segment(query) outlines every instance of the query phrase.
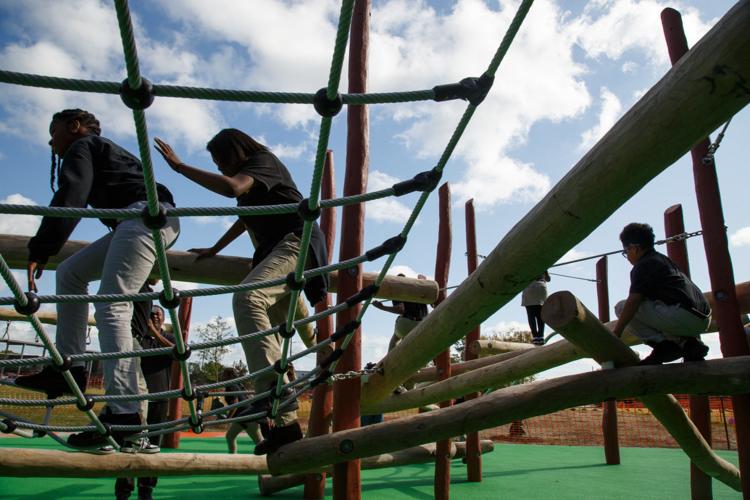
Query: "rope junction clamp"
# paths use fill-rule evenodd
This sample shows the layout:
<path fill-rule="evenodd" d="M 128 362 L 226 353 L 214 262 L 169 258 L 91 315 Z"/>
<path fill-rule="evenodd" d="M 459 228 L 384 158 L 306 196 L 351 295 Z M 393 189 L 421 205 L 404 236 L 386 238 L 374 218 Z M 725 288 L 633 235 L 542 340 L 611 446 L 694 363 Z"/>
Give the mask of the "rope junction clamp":
<path fill-rule="evenodd" d="M 327 94 L 327 88 L 322 88 L 315 93 L 313 104 L 315 109 L 318 114 L 323 117 L 332 117 L 338 114 L 341 110 L 343 106 L 343 100 L 341 94 L 337 92 L 336 96 L 332 99 L 328 99 Z"/>
<path fill-rule="evenodd" d="M 152 83 L 145 78 L 141 78 L 141 85 L 136 89 L 132 89 L 129 84 L 127 77 L 121 84 L 119 91 L 122 102 L 130 109 L 141 110 L 148 108 L 154 102 L 154 91 Z"/>
<path fill-rule="evenodd" d="M 436 86 L 432 89 L 435 94 L 434 101 L 439 102 L 449 100 L 461 99 L 469 101 L 472 105 L 477 106 L 484 100 L 490 89 L 494 81 L 494 76 L 485 73 L 480 77 L 471 77 L 465 78 L 457 83 Z"/>
<path fill-rule="evenodd" d="M 26 298 L 26 304 L 22 305 L 18 298 L 14 303 L 14 309 L 20 314 L 29 316 L 35 313 L 40 309 L 41 303 L 36 293 L 32 292 L 25 292 L 24 294 Z"/>

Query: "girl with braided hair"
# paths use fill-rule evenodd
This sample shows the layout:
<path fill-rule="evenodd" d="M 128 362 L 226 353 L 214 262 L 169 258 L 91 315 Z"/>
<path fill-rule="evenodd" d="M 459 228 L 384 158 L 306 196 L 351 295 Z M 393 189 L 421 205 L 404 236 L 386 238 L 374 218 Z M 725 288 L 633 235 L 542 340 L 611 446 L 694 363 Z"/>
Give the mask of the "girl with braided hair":
<path fill-rule="evenodd" d="M 147 198 L 142 165 L 136 157 L 110 140 L 102 137 L 100 124 L 94 115 L 81 109 L 67 109 L 53 115 L 49 131 L 53 157 L 51 185 L 54 191 L 54 174 L 58 176 L 58 187 L 50 203 L 51 207 L 144 208 Z M 108 219 L 100 220 L 110 230 L 106 235 L 64 260 L 56 269 L 56 293 L 63 295 L 87 294 L 89 282 L 100 280 L 98 294 L 136 294 L 152 271 L 156 256 L 151 230 L 139 218 L 119 221 Z M 59 252 L 79 222 L 78 218 L 44 217 L 36 235 L 30 239 L 27 271 L 29 291 L 36 291 L 35 280 L 41 278 L 49 257 Z M 130 351 L 134 349 L 131 329 L 132 301 L 94 303 L 101 351 L 105 353 Z M 58 303 L 57 307 L 58 321 L 56 345 L 63 357 L 85 353 L 88 310 L 87 303 Z M 132 395 L 146 392 L 138 358 L 103 360 L 105 395 Z M 72 393 L 61 373 L 49 365 L 41 373 L 16 378 L 17 385 L 45 392 L 52 398 Z M 120 425 L 141 425 L 142 418 L 140 401 L 110 401 L 99 418 L 105 423 Z M 105 444 L 106 437 L 93 430 L 69 436 L 68 443 L 80 447 L 91 447 Z M 169 246 L 176 240 L 179 230 L 178 219 L 170 217 L 160 232 L 165 246 Z M 70 371 L 80 388 L 85 391 L 86 376 L 83 364 L 73 363 Z M 168 206 L 174 206 L 173 197 L 166 187 L 156 184 L 159 201 Z M 122 445 L 125 441 L 125 433 L 113 432 L 113 437 Z"/>

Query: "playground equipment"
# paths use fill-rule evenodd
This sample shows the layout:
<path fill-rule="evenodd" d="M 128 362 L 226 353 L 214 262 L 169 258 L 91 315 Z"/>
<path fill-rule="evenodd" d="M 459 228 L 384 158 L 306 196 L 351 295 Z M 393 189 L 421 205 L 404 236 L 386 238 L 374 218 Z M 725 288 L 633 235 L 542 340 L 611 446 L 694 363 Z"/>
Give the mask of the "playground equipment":
<path fill-rule="evenodd" d="M 343 270 L 337 282 L 339 304 L 296 322 L 294 307 L 290 307 L 286 324 L 298 326 L 338 316 L 337 330 L 314 346 L 293 356 L 288 355 L 290 331 L 276 327 L 259 335 L 280 332 L 285 338 L 279 366 L 282 373 L 289 361 L 324 350 L 335 342 L 337 348 L 307 377 L 284 386 L 281 376 L 276 388 L 237 406 L 271 397 L 273 416 L 290 401 L 279 398 L 286 388 L 296 394 L 335 379 L 334 432 L 291 443 L 263 459 L 232 458 L 225 463 L 245 472 L 283 474 L 320 471 L 334 463 L 334 497 L 358 498 L 359 459 L 427 443 L 576 405 L 635 395 L 648 402 L 700 469 L 748 496 L 748 429 L 750 381 L 746 375 L 750 366 L 745 338 L 734 333 L 740 307 L 733 282 L 714 285 L 720 332 L 729 358 L 704 363 L 653 367 L 627 367 L 634 355 L 569 298 L 549 318 L 572 341 L 465 362 L 449 379 L 444 368 L 419 370 L 518 294 L 525 286 L 592 231 L 645 184 L 750 102 L 746 84 L 750 77 L 750 0 L 741 0 L 710 32 L 667 73 L 498 244 L 477 269 L 393 350 L 374 371 L 359 371 L 358 329 L 374 296 L 429 302 L 436 300 L 438 284 L 394 280 L 386 275 L 470 119 L 488 91 L 500 62 L 533 2 L 525 0 L 484 75 L 423 91 L 368 95 L 361 80 L 353 93 L 342 95 L 337 91 L 350 20 L 355 18 L 351 52 L 361 71 L 366 52 L 367 2 L 343 1 L 329 84 L 316 94 L 223 91 L 147 84 L 140 74 L 126 0 L 116 3 L 129 75 L 123 84 L 54 78 L 0 71 L 0 82 L 120 94 L 133 111 L 148 191 L 148 213 L 137 211 L 0 206 L 0 212 L 64 217 L 155 218 L 160 212 L 149 152 L 144 108 L 156 97 L 183 97 L 314 104 L 322 119 L 311 192 L 300 207 L 268 207 L 279 213 L 300 211 L 306 219 L 302 248 L 306 249 L 314 213 L 344 205 L 344 234 L 355 239 L 343 245 L 339 264 L 304 271 L 305 250 L 290 281 Z M 156 229 L 154 235 L 164 292 L 121 296 L 40 296 L 22 291 L 9 269 L 25 263 L 23 242 L 7 239 L 0 251 L 0 270 L 14 296 L 0 299 L 0 305 L 13 305 L 27 316 L 52 356 L 32 362 L 58 366 L 76 389 L 67 367 L 35 315 L 40 302 L 159 299 L 168 307 L 177 338 L 174 353 L 185 381 L 182 389 L 131 397 L 136 400 L 183 397 L 191 415 L 163 424 L 117 429 L 154 435 L 190 428 L 199 431 L 209 426 L 195 401 L 203 392 L 253 378 L 257 373 L 222 383 L 194 387 L 186 367 L 187 347 L 176 311 L 178 297 L 198 297 L 242 290 L 227 260 L 191 266 L 177 265 L 180 255 L 167 253 Z M 468 99 L 468 107 L 436 167 L 381 192 L 362 194 L 366 152 L 364 104 L 424 99 L 441 100 Z M 735 394 L 740 470 L 716 457 L 691 423 L 665 394 L 672 392 Z M 357 428 L 359 414 L 415 405 L 416 400 L 438 402 L 510 381 L 585 355 L 623 367 L 506 388 L 455 406 L 362 429 Z M 356 205 L 368 200 L 415 191 L 423 193 L 401 234 L 368 251 L 363 252 Z M 111 476 L 125 470 L 123 455 L 87 460 L 70 472 L 54 452 L 0 454 L 0 469 L 19 475 L 21 466 L 37 475 Z M 350 142 L 344 199 L 320 200 L 330 122 L 344 103 L 349 105 Z M 77 405 L 91 419 L 91 427 L 45 426 L 6 416 L 0 430 L 59 432 L 89 430 L 106 431 L 88 402 L 108 400 L 106 396 L 91 398 L 77 390 L 74 397 L 47 401 L 0 400 L 0 404 Z M 171 466 L 166 456 L 128 458 L 139 472 L 167 473 L 196 458 L 179 456 Z M 167 215 L 252 215 L 251 208 L 168 208 Z M 394 397 L 393 390 L 405 381 L 442 376 L 446 380 Z M 388 256 L 382 270 L 367 285 L 359 268 L 362 262 Z M 170 280 L 189 277 L 221 286 L 176 292 Z M 75 356 L 83 359 L 170 353 L 168 348 L 136 352 Z M 581 316 L 585 333 L 595 332 L 595 340 L 583 341 L 572 326 Z M 0 366 L 30 366 L 29 360 L 5 360 Z M 220 456 L 210 470 L 223 474 Z M 192 351 L 210 346 L 205 343 L 189 345 Z M 719 231 L 723 224 L 703 221 L 707 225 Z M 247 261 L 236 260 L 236 267 L 247 269 Z M 467 460 L 478 456 L 467 446 Z M 233 338 L 222 345 L 240 342 Z"/>

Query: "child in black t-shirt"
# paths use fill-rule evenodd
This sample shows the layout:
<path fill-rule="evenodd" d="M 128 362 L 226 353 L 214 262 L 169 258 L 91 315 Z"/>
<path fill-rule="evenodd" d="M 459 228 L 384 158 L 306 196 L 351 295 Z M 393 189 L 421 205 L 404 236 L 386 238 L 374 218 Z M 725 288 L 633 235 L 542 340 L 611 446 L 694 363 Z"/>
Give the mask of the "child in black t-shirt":
<path fill-rule="evenodd" d="M 236 199 L 239 206 L 259 206 L 298 203 L 303 199 L 289 172 L 280 160 L 263 145 L 237 129 L 224 129 L 208 142 L 207 148 L 221 173 L 217 174 L 184 164 L 168 144 L 157 138 L 156 147 L 171 168 L 200 185 L 218 194 Z M 242 284 L 257 283 L 284 277 L 295 270 L 300 251 L 303 221 L 298 212 L 282 214 L 243 216 L 210 248 L 193 249 L 200 258 L 215 255 L 246 230 L 257 245 L 253 257 L 253 267 Z M 233 297 L 233 311 L 239 335 L 244 336 L 285 323 L 289 307 L 290 289 L 284 284 L 235 293 Z M 256 446 L 255 453 L 260 455 L 273 452 L 284 444 L 302 438 L 301 429 L 297 421 L 296 402 L 284 407 L 275 418 L 275 425 L 267 439 Z M 250 373 L 270 366 L 281 357 L 282 340 L 278 333 L 254 338 L 242 343 Z M 317 224 L 313 224 L 306 268 L 327 265 L 325 239 Z M 313 306 L 327 294 L 327 274 L 307 281 L 304 287 L 305 294 Z M 276 387 L 276 373 L 270 370 L 255 379 L 256 391 L 260 393 Z"/>

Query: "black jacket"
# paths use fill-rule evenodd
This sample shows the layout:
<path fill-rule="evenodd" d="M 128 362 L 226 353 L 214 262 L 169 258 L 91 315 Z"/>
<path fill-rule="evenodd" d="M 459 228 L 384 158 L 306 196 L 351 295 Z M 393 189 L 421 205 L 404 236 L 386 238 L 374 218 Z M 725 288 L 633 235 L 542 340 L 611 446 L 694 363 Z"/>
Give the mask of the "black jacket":
<path fill-rule="evenodd" d="M 78 140 L 71 145 L 64 156 L 59 178 L 59 187 L 50 204 L 51 207 L 63 207 L 124 208 L 136 202 L 147 199 L 142 165 L 136 157 L 110 140 L 94 135 L 89 135 Z M 44 217 L 36 235 L 28 242 L 29 260 L 45 264 L 49 257 L 58 253 L 76 226 L 80 219 L 74 218 Z M 174 205 L 173 197 L 167 188 L 157 183 L 157 192 L 160 201 Z M 101 222 L 111 228 L 116 226 L 117 221 L 103 218 Z"/>

